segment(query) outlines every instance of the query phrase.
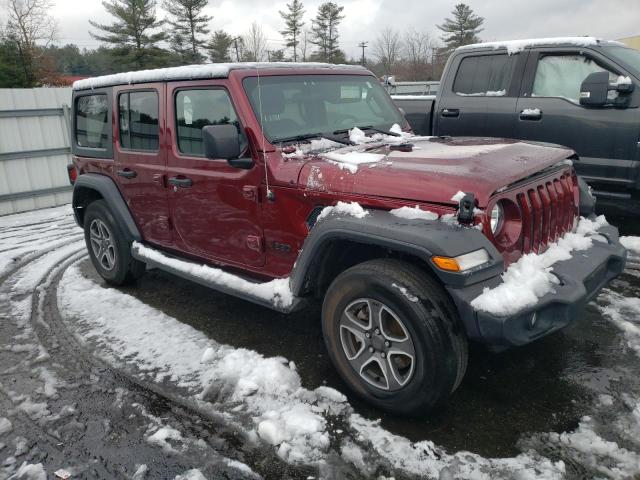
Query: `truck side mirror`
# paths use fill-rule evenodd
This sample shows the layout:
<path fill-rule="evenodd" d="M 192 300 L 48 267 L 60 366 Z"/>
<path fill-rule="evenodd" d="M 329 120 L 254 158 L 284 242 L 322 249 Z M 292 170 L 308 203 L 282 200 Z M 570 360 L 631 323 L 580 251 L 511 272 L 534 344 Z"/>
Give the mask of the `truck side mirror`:
<path fill-rule="evenodd" d="M 606 105 L 609 86 L 609 72 L 605 71 L 600 72 L 595 72 L 588 75 L 581 85 L 580 92 L 580 104 L 584 106 L 597 107 Z"/>
<path fill-rule="evenodd" d="M 205 157 L 211 159 L 226 159 L 231 166 L 243 169 L 250 169 L 253 165 L 253 158 L 239 158 L 241 153 L 241 145 L 237 127 L 232 124 L 223 124 L 221 125 L 210 125 L 203 127 L 202 131 Z"/>

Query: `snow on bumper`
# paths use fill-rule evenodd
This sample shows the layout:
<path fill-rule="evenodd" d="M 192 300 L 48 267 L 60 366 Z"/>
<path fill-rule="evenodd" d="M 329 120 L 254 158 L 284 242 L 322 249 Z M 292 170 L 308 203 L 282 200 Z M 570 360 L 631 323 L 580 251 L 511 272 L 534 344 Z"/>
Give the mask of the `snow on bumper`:
<path fill-rule="evenodd" d="M 506 284 L 502 277 L 498 277 L 463 288 L 448 288 L 457 306 L 470 338 L 494 346 L 512 346 L 523 345 L 565 327 L 581 313 L 586 304 L 596 296 L 603 287 L 623 271 L 626 263 L 627 251 L 620 242 L 617 228 L 604 224 L 597 229 L 598 239 L 594 239 L 588 249 L 576 249 L 567 259 L 554 262 L 552 268 L 546 269 L 556 280 L 553 287 L 525 306 L 515 310 L 500 308 L 477 308 L 478 304 L 477 299 L 492 291 L 500 292 L 498 288 Z M 513 288 L 526 288 L 526 279 L 522 278 L 522 285 L 514 284 Z"/>

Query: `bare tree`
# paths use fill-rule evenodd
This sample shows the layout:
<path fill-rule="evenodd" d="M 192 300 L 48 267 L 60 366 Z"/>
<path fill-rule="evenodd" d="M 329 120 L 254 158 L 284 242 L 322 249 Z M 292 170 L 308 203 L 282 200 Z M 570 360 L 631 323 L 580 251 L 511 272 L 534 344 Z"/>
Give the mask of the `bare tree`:
<path fill-rule="evenodd" d="M 303 62 L 307 62 L 307 52 L 308 46 L 310 42 L 311 34 L 308 30 L 302 30 L 301 37 L 299 43 L 299 47 L 301 59 Z"/>
<path fill-rule="evenodd" d="M 245 59 L 248 61 L 262 61 L 266 58 L 267 52 L 267 39 L 260 25 L 254 21 L 251 25 L 249 32 L 244 37 L 244 45 L 246 49 L 245 54 Z"/>
<path fill-rule="evenodd" d="M 46 64 L 43 60 L 44 53 L 42 47 L 46 47 L 55 40 L 57 32 L 56 22 L 48 13 L 54 4 L 49 0 L 8 0 L 7 4 L 8 16 L 6 35 L 15 42 L 18 50 L 21 66 L 28 84 L 34 86 L 40 81 L 39 74 L 40 67 Z"/>
<path fill-rule="evenodd" d="M 402 44 L 399 33 L 388 26 L 380 32 L 373 45 L 373 54 L 383 66 L 385 70 L 385 73 L 392 73 L 393 68 L 400 58 L 402 48 Z"/>
<path fill-rule="evenodd" d="M 407 66 L 407 74 L 410 80 L 425 80 L 432 72 L 428 72 L 433 50 L 433 44 L 428 33 L 419 31 L 415 29 L 410 29 L 405 34 L 403 38 L 403 56 Z"/>

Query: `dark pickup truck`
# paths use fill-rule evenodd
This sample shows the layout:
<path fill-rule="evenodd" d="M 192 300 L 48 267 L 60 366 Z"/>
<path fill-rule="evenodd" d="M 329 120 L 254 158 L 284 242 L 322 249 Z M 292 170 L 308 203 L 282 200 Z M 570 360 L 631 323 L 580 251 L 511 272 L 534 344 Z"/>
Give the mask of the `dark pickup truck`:
<path fill-rule="evenodd" d="M 567 146 L 576 151 L 579 157 L 575 164 L 576 170 L 592 188 L 598 199 L 598 205 L 627 214 L 640 215 L 640 91 L 636 88 L 640 78 L 640 52 L 616 42 L 603 41 L 592 37 L 523 40 L 477 44 L 458 48 L 448 60 L 437 96 L 393 96 L 396 105 L 401 108 L 414 131 L 419 135 L 504 137 L 545 142 Z"/>

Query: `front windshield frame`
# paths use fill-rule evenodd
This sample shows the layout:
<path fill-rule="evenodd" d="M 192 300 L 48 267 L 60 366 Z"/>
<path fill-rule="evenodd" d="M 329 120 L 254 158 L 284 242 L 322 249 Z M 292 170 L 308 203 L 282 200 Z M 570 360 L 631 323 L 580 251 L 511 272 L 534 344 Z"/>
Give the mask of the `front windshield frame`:
<path fill-rule="evenodd" d="M 388 131 L 395 123 L 404 128 L 409 124 L 376 78 L 371 75 L 306 73 L 304 74 L 272 75 L 259 76 L 262 105 L 262 117 L 277 117 L 279 122 L 293 122 L 291 118 L 281 117 L 283 111 L 274 113 L 268 109 L 276 109 L 273 98 L 276 94 L 283 97 L 290 93 L 283 87 L 288 83 L 294 87 L 302 84 L 302 89 L 316 94 L 315 99 L 303 96 L 295 103 L 285 102 L 285 109 L 297 107 L 302 120 L 292 128 L 277 131 L 261 118 L 260 99 L 257 95 L 258 76 L 247 76 L 242 81 L 244 90 L 265 137 L 273 145 L 292 142 L 292 137 L 316 136 L 315 137 L 335 138 L 337 131 L 346 132 L 355 127 L 370 127 L 374 130 Z M 372 117 L 361 117 L 351 114 L 353 121 L 343 121 L 339 123 L 330 122 L 326 107 L 331 106 L 343 108 L 348 102 L 337 101 L 332 103 L 330 98 L 321 94 L 323 86 L 327 87 L 332 81 L 346 88 L 358 85 L 363 87 L 362 102 L 358 101 L 358 97 L 350 99 L 352 103 L 362 104 L 373 101 L 382 115 L 379 122 L 372 122 Z M 328 123 L 321 128 L 304 120 L 300 103 L 308 100 L 323 101 Z"/>
<path fill-rule="evenodd" d="M 602 51 L 608 56 L 625 68 L 636 77 L 640 78 L 640 51 L 621 45 L 610 44 L 602 47 Z"/>

